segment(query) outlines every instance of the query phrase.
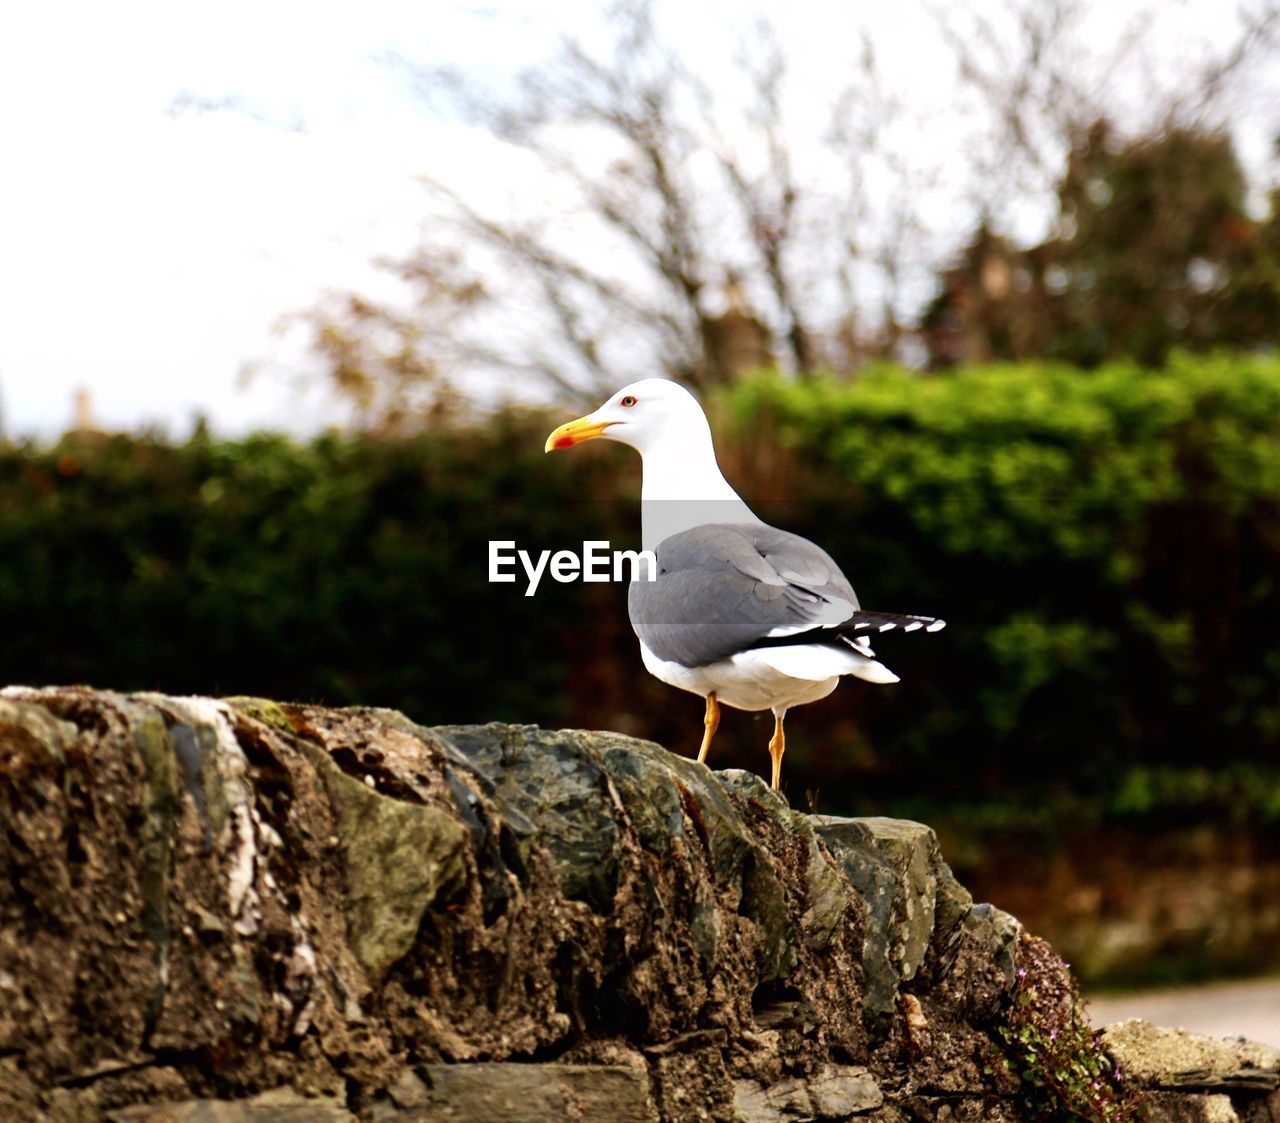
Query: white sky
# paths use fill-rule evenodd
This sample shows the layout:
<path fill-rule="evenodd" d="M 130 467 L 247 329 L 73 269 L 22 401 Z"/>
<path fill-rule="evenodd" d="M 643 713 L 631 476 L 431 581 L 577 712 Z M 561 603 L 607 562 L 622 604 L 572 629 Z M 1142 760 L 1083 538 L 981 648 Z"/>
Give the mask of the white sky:
<path fill-rule="evenodd" d="M 450 0 L 367 0 L 359 4 L 226 0 L 218 6 L 132 0 L 65 2 L 0 6 L 0 417 L 8 434 L 54 436 L 69 423 L 74 388 L 91 387 L 98 422 L 108 429 L 160 424 L 182 434 L 200 411 L 223 433 L 268 426 L 310 430 L 335 417 L 317 396 L 299 395 L 280 371 L 305 369 L 304 357 L 287 355 L 271 329 L 282 314 L 309 306 L 323 290 L 374 285 L 371 258 L 412 249 L 427 210 L 415 173 L 448 171 L 457 183 L 486 191 L 514 189 L 497 171 L 504 157 L 486 139 L 424 113 L 398 70 L 381 62 L 389 53 L 501 76 L 551 55 L 560 33 L 592 27 L 603 5 L 582 0 L 511 0 L 484 5 Z M 923 105 L 947 97 L 944 55 L 928 38 L 927 19 L 916 0 L 905 0 L 875 15 L 886 65 L 913 73 L 910 87 Z M 766 6 L 814 75 L 838 71 L 853 5 L 795 0 Z M 742 14 L 739 4 L 706 2 L 686 7 L 682 25 L 695 49 Z M 1219 0 L 1173 1 L 1173 35 L 1222 24 Z M 252 112 L 173 111 L 183 94 L 214 102 L 232 97 Z M 250 361 L 276 368 L 241 387 L 240 371 Z"/>

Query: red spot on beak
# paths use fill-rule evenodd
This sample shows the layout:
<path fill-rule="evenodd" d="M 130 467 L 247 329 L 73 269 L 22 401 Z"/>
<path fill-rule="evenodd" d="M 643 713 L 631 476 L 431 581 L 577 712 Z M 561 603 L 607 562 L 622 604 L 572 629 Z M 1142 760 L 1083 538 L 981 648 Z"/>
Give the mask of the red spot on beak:
<path fill-rule="evenodd" d="M 549 436 L 544 447 L 545 452 L 569 448 L 577 444 L 600 437 L 607 428 L 616 422 L 606 421 L 597 421 L 588 416 L 567 423 L 556 428 Z"/>

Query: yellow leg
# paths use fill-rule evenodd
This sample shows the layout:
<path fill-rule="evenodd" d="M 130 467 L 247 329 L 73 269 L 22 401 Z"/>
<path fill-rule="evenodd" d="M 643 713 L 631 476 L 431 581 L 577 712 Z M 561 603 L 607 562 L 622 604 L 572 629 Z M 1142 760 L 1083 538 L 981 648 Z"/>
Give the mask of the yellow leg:
<path fill-rule="evenodd" d="M 769 743 L 769 749 L 772 760 L 772 788 L 776 790 L 780 788 L 781 764 L 785 748 L 785 738 L 783 724 L 785 709 L 780 713 L 775 713 L 775 731 Z"/>
<path fill-rule="evenodd" d="M 704 719 L 704 734 L 697 759 L 699 763 L 704 763 L 711 742 L 718 727 L 720 718 L 718 705 L 714 691 L 706 697 L 706 707 Z"/>

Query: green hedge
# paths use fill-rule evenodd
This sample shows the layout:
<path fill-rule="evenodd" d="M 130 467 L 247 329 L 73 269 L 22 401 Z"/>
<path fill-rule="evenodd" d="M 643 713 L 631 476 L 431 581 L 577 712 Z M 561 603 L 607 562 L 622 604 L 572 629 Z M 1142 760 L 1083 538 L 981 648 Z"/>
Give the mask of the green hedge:
<path fill-rule="evenodd" d="M 842 562 L 867 606 L 946 615 L 951 627 L 935 636 L 885 637 L 880 649 L 904 681 L 893 689 L 854 683 L 789 719 L 788 785 L 798 805 L 810 788 L 822 809 L 937 813 L 940 806 L 978 826 L 1050 828 L 1100 817 L 1222 814 L 1280 820 L 1276 759 L 1280 741 L 1280 361 L 1256 358 L 1176 359 L 1156 373 L 1119 365 L 1088 372 L 1041 366 L 970 370 L 933 378 L 885 368 L 848 383 L 760 379 L 736 386 L 711 404 L 727 470 L 765 517 L 818 540 Z M 183 445 L 125 436 L 0 451 L 0 679 L 279 697 L 400 707 L 422 722 L 504 719 L 624 729 L 692 749 L 701 733 L 701 702 L 655 683 L 642 671 L 618 586 L 543 584 L 536 597 L 487 581 L 487 541 L 514 538 L 523 549 L 565 548 L 590 538 L 637 546 L 638 458 L 605 442 L 546 458 L 540 448 L 553 417 L 511 411 L 481 426 L 448 428 L 397 441 L 327 435 L 305 445 L 276 435 L 222 443 L 200 433 Z M 714 749 L 720 762 L 762 769 L 769 722 L 730 714 Z"/>
<path fill-rule="evenodd" d="M 534 600 L 496 595 L 487 581 L 487 540 L 515 535 L 532 544 L 572 539 L 602 520 L 568 505 L 565 481 L 540 474 L 545 423 L 512 416 L 477 431 L 458 430 L 396 442 L 327 435 L 305 445 L 275 434 L 217 443 L 201 434 L 182 446 L 147 438 L 71 439 L 52 449 L 18 448 L 0 454 L 0 677 L 8 681 L 77 682 L 117 687 L 267 695 L 344 704 L 398 705 L 426 719 L 548 718 L 563 687 L 569 655 L 555 619 L 567 598 L 564 587 L 552 586 Z"/>
<path fill-rule="evenodd" d="M 952 624 L 922 656 L 930 698 L 907 703 L 908 683 L 893 697 L 894 748 L 965 795 L 982 789 L 1022 787 L 1037 794 L 1013 814 L 1029 820 L 1077 816 L 1083 803 L 1116 815 L 1188 804 L 1172 794 L 1194 789 L 1221 810 L 1280 817 L 1276 764 L 1280 733 L 1280 362 L 1268 357 L 1177 358 L 1157 372 L 1117 363 L 1091 372 L 1042 364 L 965 370 L 937 379 L 885 368 L 848 383 L 791 384 L 768 378 L 741 388 L 725 406 L 738 434 L 769 434 L 806 463 L 814 481 L 807 503 L 790 504 L 793 515 L 850 565 L 864 602 L 945 614 Z M 1230 761 L 1235 783 L 1211 785 L 1195 778 Z M 834 519 L 831 489 L 844 491 L 849 517 Z M 987 777 L 976 788 L 964 771 Z"/>

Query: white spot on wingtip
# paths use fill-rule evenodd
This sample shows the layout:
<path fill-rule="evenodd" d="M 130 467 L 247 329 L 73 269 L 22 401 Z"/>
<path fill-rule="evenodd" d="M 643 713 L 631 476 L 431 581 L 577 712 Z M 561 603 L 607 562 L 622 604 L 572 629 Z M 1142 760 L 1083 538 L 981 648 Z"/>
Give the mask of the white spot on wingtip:
<path fill-rule="evenodd" d="M 938 619 L 929 625 L 926 630 L 929 632 L 936 632 L 942 630 L 946 625 L 946 621 Z"/>
<path fill-rule="evenodd" d="M 919 621 L 914 621 L 904 626 L 904 631 L 911 632 L 919 629 L 925 626 Z"/>
<path fill-rule="evenodd" d="M 881 632 L 892 630 L 897 626 L 895 622 L 890 621 L 881 625 L 878 630 Z"/>

